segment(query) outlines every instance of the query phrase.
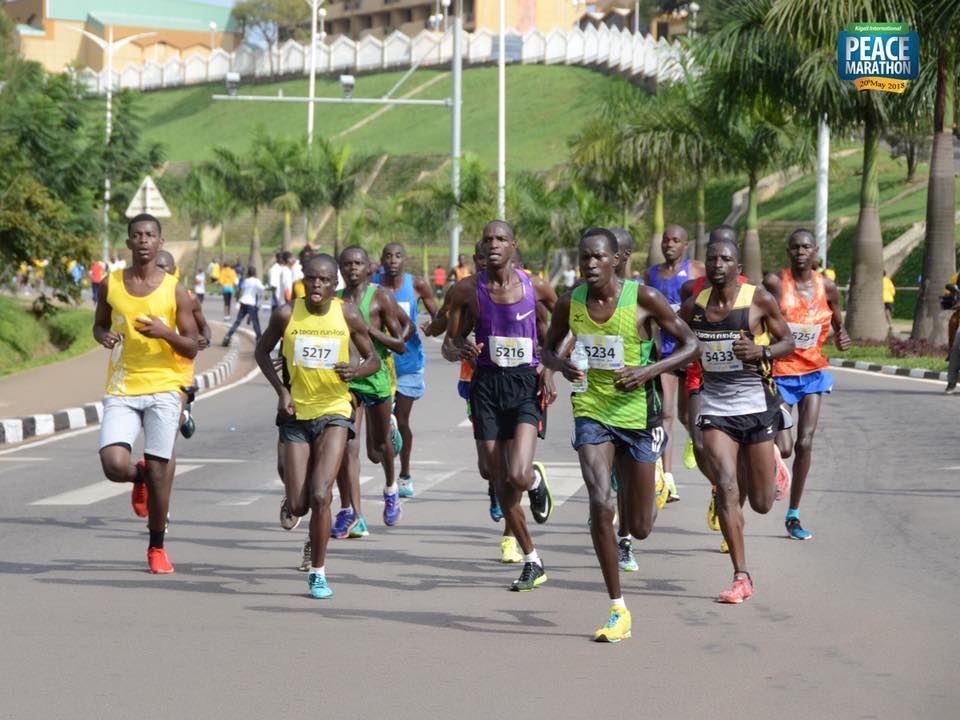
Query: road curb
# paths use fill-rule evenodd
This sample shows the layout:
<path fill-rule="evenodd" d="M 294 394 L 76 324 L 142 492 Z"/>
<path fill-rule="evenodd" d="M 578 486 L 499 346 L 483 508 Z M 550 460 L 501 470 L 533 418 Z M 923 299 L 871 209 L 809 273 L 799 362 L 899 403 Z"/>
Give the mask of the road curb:
<path fill-rule="evenodd" d="M 53 413 L 37 414 L 5 419 L 0 419 L 0 445 L 16 444 L 35 437 L 52 435 L 60 432 L 98 425 L 101 420 L 103 411 L 102 402 L 94 402 L 78 407 L 67 408 Z M 233 337 L 227 354 L 216 365 L 201 374 L 194 377 L 194 383 L 199 390 L 198 394 L 223 384 L 233 373 L 239 356 L 239 341 Z M 250 331 L 239 330 L 245 334 Z"/>
<path fill-rule="evenodd" d="M 918 368 L 907 368 L 891 365 L 884 365 L 862 361 L 847 360 L 835 358 L 829 358 L 829 364 L 834 367 L 862 370 L 890 375 L 932 380 L 947 381 L 947 373 Z"/>

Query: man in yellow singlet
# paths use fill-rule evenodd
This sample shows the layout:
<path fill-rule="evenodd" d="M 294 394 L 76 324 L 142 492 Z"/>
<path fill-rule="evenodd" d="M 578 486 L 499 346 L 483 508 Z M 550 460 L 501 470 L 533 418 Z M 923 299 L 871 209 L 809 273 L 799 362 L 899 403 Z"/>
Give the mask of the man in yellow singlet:
<path fill-rule="evenodd" d="M 381 366 L 359 308 L 335 297 L 338 269 L 335 260 L 327 254 L 313 255 L 304 268 L 305 298 L 277 307 L 254 353 L 259 367 L 278 395 L 278 423 L 283 445 L 283 479 L 289 511 L 293 516 L 302 517 L 312 510 L 310 522 L 310 562 L 308 584 L 311 596 L 318 599 L 330 598 L 334 593 L 326 581 L 324 564 L 327 544 L 330 537 L 332 490 L 349 438 L 354 434 L 353 407 L 348 382 L 373 375 Z M 283 376 L 290 379 L 286 384 L 274 365 L 270 352 L 282 338 Z M 361 359 L 357 364 L 350 363 L 350 343 L 356 347 Z"/>
<path fill-rule="evenodd" d="M 105 476 L 112 482 L 133 483 L 132 503 L 134 511 L 139 517 L 147 517 L 150 537 L 147 556 L 150 571 L 157 574 L 172 573 L 174 569 L 164 549 L 164 537 L 174 470 L 174 447 L 181 411 L 180 388 L 182 372 L 177 357 L 194 358 L 198 350 L 198 332 L 193 313 L 193 302 L 182 285 L 157 266 L 157 256 L 164 241 L 159 221 L 151 215 L 142 214 L 133 218 L 128 225 L 127 245 L 133 256 L 132 268 L 114 270 L 104 281 L 97 304 L 93 334 L 98 343 L 111 350 L 100 434 L 100 457 Z M 131 449 L 142 427 L 145 436 L 144 457 L 135 466 L 131 464 Z"/>

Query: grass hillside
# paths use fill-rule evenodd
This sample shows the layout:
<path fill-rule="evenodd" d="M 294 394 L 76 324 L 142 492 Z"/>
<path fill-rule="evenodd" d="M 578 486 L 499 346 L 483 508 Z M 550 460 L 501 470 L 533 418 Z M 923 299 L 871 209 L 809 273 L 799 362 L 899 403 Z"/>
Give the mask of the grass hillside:
<path fill-rule="evenodd" d="M 623 81 L 578 66 L 512 66 L 507 69 L 507 166 L 512 170 L 543 170 L 567 159 L 567 139 L 584 124 L 612 84 Z M 263 124 L 272 133 L 294 136 L 306 134 L 306 103 L 215 102 L 210 96 L 225 91 L 220 83 L 144 93 L 140 108 L 145 124 L 145 140 L 162 142 L 171 161 L 201 161 L 210 157 L 212 147 L 219 144 L 239 152 L 245 148 L 256 125 Z M 440 155 L 450 153 L 451 111 L 440 107 L 396 107 L 339 139 L 366 154 L 417 155 Z M 464 70 L 462 150 L 476 154 L 492 170 L 497 164 L 497 69 L 486 67 Z M 316 105 L 315 133 L 328 137 L 338 134 L 383 108 L 375 105 Z M 433 70 L 417 70 L 394 96 L 398 98 L 441 75 L 440 79 L 413 97 L 424 99 L 439 99 L 451 96 L 450 74 Z M 358 76 L 355 97 L 381 97 L 399 80 L 402 71 Z M 281 90 L 285 96 L 307 96 L 309 82 L 306 78 L 242 87 L 241 94 L 275 96 Z M 336 79 L 318 78 L 316 96 L 342 97 Z"/>
<path fill-rule="evenodd" d="M 94 315 L 93 310 L 70 308 L 62 308 L 51 317 L 40 319 L 30 312 L 28 303 L 0 294 L 0 376 L 17 371 L 66 359 L 91 349 L 96 345 L 92 335 Z"/>

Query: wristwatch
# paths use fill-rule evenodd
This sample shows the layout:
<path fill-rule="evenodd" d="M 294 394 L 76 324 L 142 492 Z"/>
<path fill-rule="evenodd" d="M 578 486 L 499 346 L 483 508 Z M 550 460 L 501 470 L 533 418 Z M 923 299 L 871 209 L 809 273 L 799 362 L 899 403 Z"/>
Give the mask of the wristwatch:
<path fill-rule="evenodd" d="M 772 352 L 769 346 L 763 345 L 761 351 L 762 359 L 769 362 L 773 360 Z"/>

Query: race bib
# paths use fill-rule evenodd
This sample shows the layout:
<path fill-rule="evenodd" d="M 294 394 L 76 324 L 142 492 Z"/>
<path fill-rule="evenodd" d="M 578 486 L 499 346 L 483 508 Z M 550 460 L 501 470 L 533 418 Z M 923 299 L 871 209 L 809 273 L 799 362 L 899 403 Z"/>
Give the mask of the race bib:
<path fill-rule="evenodd" d="M 616 370 L 624 367 L 624 341 L 622 336 L 598 335 L 581 335 L 576 338 L 583 344 L 588 357 L 589 367 L 594 369 L 611 370 Z"/>
<path fill-rule="evenodd" d="M 488 339 L 490 358 L 493 363 L 501 367 L 514 367 L 531 364 L 533 357 L 533 347 L 531 338 L 519 337 L 504 337 L 491 335 Z"/>
<path fill-rule="evenodd" d="M 798 349 L 808 349 L 816 346 L 820 336 L 821 330 L 821 326 L 808 324 L 796 323 L 787 323 L 795 341 L 795 347 Z"/>
<path fill-rule="evenodd" d="M 398 305 L 403 311 L 407 316 L 412 318 L 410 311 L 411 305 L 409 301 L 398 301 Z"/>
<path fill-rule="evenodd" d="M 701 363 L 705 371 L 714 372 L 735 372 L 743 369 L 743 363 L 735 355 L 732 347 L 735 339 L 703 341 L 705 348 L 701 357 Z"/>
<path fill-rule="evenodd" d="M 293 364 L 308 369 L 333 369 L 339 358 L 340 354 L 341 340 L 337 338 L 322 338 L 310 336 L 298 335 L 295 340 Z"/>

